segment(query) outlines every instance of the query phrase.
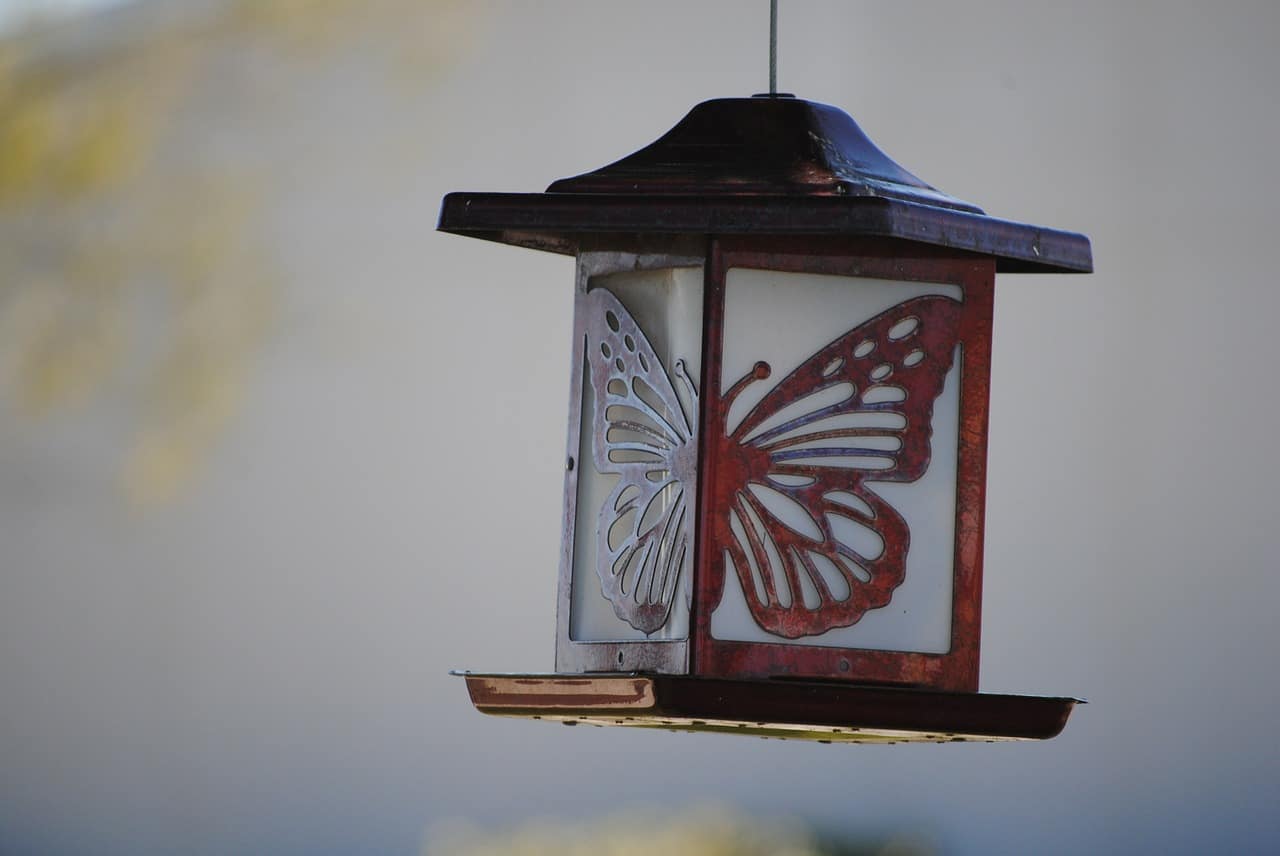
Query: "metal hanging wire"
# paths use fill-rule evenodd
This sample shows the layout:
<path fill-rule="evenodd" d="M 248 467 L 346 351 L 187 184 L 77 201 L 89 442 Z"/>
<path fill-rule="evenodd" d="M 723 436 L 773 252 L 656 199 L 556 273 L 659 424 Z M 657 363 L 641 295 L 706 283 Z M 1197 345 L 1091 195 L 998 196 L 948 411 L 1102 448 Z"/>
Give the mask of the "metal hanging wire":
<path fill-rule="evenodd" d="M 778 13 L 778 0 L 770 0 L 770 30 L 769 53 L 769 97 L 776 97 L 777 93 L 777 35 Z"/>

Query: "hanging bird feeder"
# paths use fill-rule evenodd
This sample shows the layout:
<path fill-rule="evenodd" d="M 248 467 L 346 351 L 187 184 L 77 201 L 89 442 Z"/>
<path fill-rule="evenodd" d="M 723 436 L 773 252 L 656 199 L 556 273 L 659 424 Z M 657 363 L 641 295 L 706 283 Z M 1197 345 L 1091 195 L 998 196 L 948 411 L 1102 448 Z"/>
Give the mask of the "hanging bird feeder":
<path fill-rule="evenodd" d="M 1093 265 L 1086 236 L 995 218 L 922 182 L 878 149 L 847 114 L 829 105 L 775 94 L 702 102 L 658 141 L 607 167 L 552 183 L 545 193 L 451 193 L 443 199 L 439 230 L 576 257 L 575 314 L 554 675 L 464 674 L 473 703 L 486 714 L 841 741 L 1044 739 L 1061 732 L 1076 699 L 978 693 L 983 533 L 993 288 L 996 273 L 1088 273 Z"/>

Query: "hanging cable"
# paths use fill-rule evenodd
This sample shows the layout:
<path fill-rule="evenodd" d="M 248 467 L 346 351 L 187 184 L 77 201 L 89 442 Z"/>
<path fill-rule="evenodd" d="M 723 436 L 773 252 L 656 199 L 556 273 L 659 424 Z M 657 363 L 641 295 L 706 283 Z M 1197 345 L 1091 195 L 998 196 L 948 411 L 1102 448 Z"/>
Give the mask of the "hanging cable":
<path fill-rule="evenodd" d="M 774 98 L 777 94 L 777 34 L 778 0 L 770 0 L 770 31 L 769 54 L 769 95 Z"/>

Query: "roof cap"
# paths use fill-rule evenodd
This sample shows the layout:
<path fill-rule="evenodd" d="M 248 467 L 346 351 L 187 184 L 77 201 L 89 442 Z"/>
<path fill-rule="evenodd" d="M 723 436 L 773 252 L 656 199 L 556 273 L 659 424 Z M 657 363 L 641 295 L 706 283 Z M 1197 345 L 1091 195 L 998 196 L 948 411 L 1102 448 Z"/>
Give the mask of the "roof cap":
<path fill-rule="evenodd" d="M 660 139 L 628 156 L 592 172 L 554 181 L 543 194 L 451 193 L 443 200 L 439 229 L 528 247 L 573 253 L 588 236 L 722 234 L 871 236 L 949 248 L 995 257 L 998 271 L 1091 272 L 1091 246 L 1084 235 L 988 217 L 980 208 L 939 191 L 900 166 L 874 144 L 847 113 L 835 107 L 788 96 L 715 99 L 700 103 Z"/>

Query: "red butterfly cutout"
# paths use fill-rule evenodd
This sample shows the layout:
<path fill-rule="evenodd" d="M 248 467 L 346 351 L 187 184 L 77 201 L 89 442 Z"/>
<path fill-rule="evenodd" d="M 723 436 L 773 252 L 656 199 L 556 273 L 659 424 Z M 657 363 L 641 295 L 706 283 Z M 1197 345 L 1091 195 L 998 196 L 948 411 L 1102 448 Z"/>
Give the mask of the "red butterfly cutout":
<path fill-rule="evenodd" d="M 725 392 L 719 404 L 715 475 L 709 501 L 714 502 L 712 567 L 717 576 L 711 607 L 719 603 L 727 564 L 735 570 L 752 617 L 765 631 L 788 638 L 814 635 L 856 623 L 867 610 L 886 605 L 904 578 L 910 534 L 904 517 L 867 485 L 871 482 L 912 482 L 923 476 L 931 460 L 932 410 L 951 365 L 958 338 L 960 303 L 948 297 L 928 296 L 905 300 L 848 332 L 814 354 L 766 394 L 730 433 L 726 425 L 731 405 L 750 383 L 769 377 L 771 367 L 762 362 Z"/>

